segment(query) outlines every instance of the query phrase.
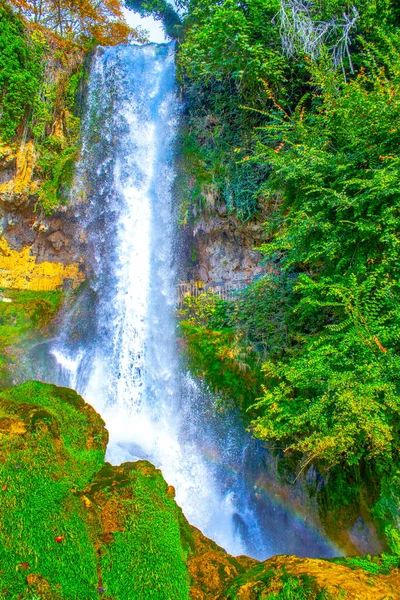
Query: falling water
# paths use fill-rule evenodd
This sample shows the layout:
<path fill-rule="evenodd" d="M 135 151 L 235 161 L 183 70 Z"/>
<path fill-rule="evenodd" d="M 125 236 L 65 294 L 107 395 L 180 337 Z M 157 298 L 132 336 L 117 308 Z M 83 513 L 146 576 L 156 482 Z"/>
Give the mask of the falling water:
<path fill-rule="evenodd" d="M 271 527 L 262 526 L 266 519 L 260 516 L 253 487 L 247 483 L 245 465 L 255 461 L 261 449 L 247 436 L 236 415 L 218 415 L 213 398 L 202 391 L 189 375 L 181 371 L 178 359 L 175 319 L 175 217 L 172 192 L 174 180 L 173 151 L 180 111 L 175 82 L 173 44 L 126 46 L 98 49 L 93 59 L 88 86 L 87 112 L 84 123 L 82 157 L 78 168 L 74 193 L 82 199 L 77 208 L 84 223 L 88 242 L 88 257 L 92 272 L 89 285 L 67 317 L 58 339 L 50 344 L 46 360 L 46 379 L 75 388 L 104 418 L 111 436 L 106 458 L 114 464 L 144 458 L 161 468 L 166 481 L 175 487 L 177 500 L 189 521 L 233 554 L 246 553 L 261 559 L 280 551 L 326 555 L 332 552 L 317 534 L 299 525 L 293 516 L 271 504 L 265 506 Z"/>

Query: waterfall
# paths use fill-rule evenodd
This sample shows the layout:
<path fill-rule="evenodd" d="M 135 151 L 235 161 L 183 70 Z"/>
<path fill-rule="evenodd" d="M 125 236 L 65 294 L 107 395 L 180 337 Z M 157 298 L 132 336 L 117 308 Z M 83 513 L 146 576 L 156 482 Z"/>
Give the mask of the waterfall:
<path fill-rule="evenodd" d="M 161 469 L 167 482 L 175 487 L 177 500 L 189 521 L 233 554 L 245 553 L 260 558 L 284 551 L 327 556 L 331 552 L 317 534 L 298 524 L 298 520 L 271 502 L 268 507 L 264 502 L 262 517 L 245 465 L 262 458 L 260 446 L 248 436 L 236 414 L 219 416 L 214 401 L 181 367 L 178 358 L 175 317 L 176 217 L 173 199 L 174 169 L 173 152 L 181 108 L 176 89 L 173 44 L 149 46 L 121 46 L 98 49 L 93 58 L 88 85 L 87 109 L 83 127 L 83 147 L 73 192 L 79 200 L 76 211 L 85 227 L 91 273 L 89 283 L 67 315 L 57 339 L 49 344 L 42 379 L 73 387 L 103 416 L 110 434 L 107 459 L 114 464 L 146 458 Z"/>

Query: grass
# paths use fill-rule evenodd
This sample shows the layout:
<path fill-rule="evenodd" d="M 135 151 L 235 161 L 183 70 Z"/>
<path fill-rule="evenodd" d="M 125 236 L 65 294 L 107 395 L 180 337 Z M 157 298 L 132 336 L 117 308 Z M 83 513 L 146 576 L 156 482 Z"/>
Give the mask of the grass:
<path fill-rule="evenodd" d="M 375 575 L 387 575 L 393 570 L 400 567 L 400 556 L 393 555 L 385 553 L 375 556 L 368 555 L 364 556 L 360 556 L 341 558 L 334 559 L 333 562 L 344 565 L 353 569 L 361 569 Z"/>
<path fill-rule="evenodd" d="M 323 591 L 318 590 L 313 578 L 306 575 L 294 576 L 288 574 L 285 570 L 279 571 L 272 569 L 262 563 L 257 565 L 236 579 L 226 592 L 226 596 L 227 600 L 236 600 L 242 597 L 241 594 L 247 584 L 253 584 L 251 588 L 252 598 L 268 598 L 268 600 L 328 600 L 332 597 Z"/>

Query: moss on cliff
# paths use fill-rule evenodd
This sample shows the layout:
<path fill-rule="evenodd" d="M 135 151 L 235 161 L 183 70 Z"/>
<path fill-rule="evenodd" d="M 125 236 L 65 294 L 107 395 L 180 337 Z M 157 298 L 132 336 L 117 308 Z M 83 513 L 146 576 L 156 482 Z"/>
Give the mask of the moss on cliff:
<path fill-rule="evenodd" d="M 186 555 L 182 545 L 179 521 L 179 510 L 160 472 L 145 460 L 134 463 L 127 463 L 117 467 L 105 466 L 97 475 L 92 485 L 85 493 L 93 513 L 100 515 L 102 538 L 104 543 L 99 552 L 102 578 L 101 585 L 105 588 L 107 595 L 117 598 L 142 598 L 160 600 L 184 600 L 188 598 L 189 580 L 186 563 Z"/>
<path fill-rule="evenodd" d="M 0 519 L 0 588 L 6 596 L 17 598 L 34 592 L 45 598 L 80 598 L 84 589 L 86 598 L 95 598 L 97 582 L 96 553 L 82 503 L 73 491 L 78 487 L 85 486 L 102 464 L 107 436 L 102 419 L 72 390 L 31 382 L 0 392 L 0 457 L 1 502 Z"/>
<path fill-rule="evenodd" d="M 188 598 L 189 578 L 186 563 L 186 544 L 181 542 L 181 514 L 160 472 L 147 462 L 129 463 L 116 468 L 104 463 L 105 448 L 108 436 L 101 417 L 72 390 L 35 382 L 0 391 L 0 590 L 9 598 L 19 598 L 24 596 L 56 599 L 97 598 L 100 592 L 105 598 L 130 599 L 184 600 Z"/>
<path fill-rule="evenodd" d="M 254 567 L 238 578 L 233 581 L 226 591 L 223 598 L 227 600 L 258 600 L 262 599 L 277 600 L 329 600 L 340 598 L 351 600 L 376 600 L 385 598 L 395 600 L 398 596 L 398 592 L 400 581 L 400 572 L 397 565 L 392 564 L 392 568 L 383 575 L 358 568 L 351 569 L 348 565 L 325 560 L 311 559 L 304 559 L 288 556 L 277 556 Z"/>
<path fill-rule="evenodd" d="M 59 290 L 45 291 L 30 291 L 8 290 L 4 301 L 0 301 L 0 382 L 4 385 L 9 383 L 14 363 L 23 351 L 26 342 L 37 340 L 43 331 L 47 329 L 60 307 L 63 293 Z"/>

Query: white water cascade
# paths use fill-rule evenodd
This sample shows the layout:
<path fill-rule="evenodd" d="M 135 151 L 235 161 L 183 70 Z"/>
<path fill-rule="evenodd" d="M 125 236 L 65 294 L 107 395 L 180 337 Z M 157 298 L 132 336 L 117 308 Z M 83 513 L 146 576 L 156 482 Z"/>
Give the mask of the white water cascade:
<path fill-rule="evenodd" d="M 92 272 L 90 283 L 68 315 L 57 339 L 49 344 L 42 379 L 73 387 L 103 416 L 110 434 L 107 459 L 114 464 L 146 458 L 161 469 L 167 482 L 176 488 L 176 499 L 189 521 L 233 554 L 246 553 L 262 559 L 279 551 L 304 553 L 325 555 L 329 552 L 318 536 L 297 527 L 298 540 L 288 541 L 287 529 L 295 530 L 294 520 L 283 511 L 271 508 L 271 529 L 262 526 L 253 488 L 246 481 L 244 459 L 257 450 L 235 415 L 218 415 L 213 401 L 179 366 L 175 318 L 176 218 L 173 199 L 174 169 L 173 152 L 180 111 L 175 81 L 174 44 L 150 46 L 122 46 L 98 49 L 93 59 L 88 83 L 87 108 L 84 124 L 82 157 L 78 168 L 74 193 L 83 198 L 77 209 L 85 226 Z"/>

